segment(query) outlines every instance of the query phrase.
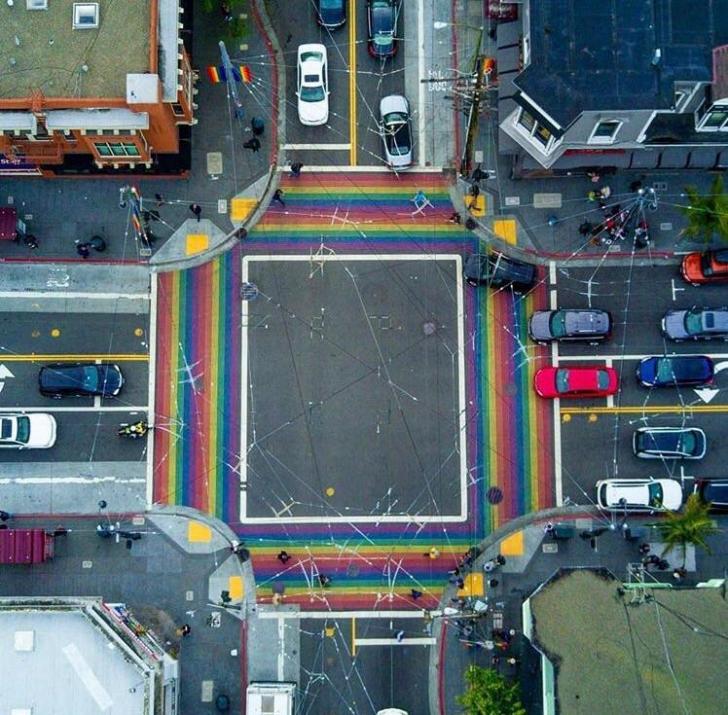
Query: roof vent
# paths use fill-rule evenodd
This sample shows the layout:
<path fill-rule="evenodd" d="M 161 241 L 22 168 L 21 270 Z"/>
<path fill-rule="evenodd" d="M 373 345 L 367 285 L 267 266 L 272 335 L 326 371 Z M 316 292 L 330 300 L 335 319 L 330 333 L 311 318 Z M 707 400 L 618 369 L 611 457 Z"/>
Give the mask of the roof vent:
<path fill-rule="evenodd" d="M 48 0 L 26 0 L 26 6 L 27 10 L 48 10 Z"/>
<path fill-rule="evenodd" d="M 99 27 L 99 3 L 73 3 L 73 29 L 94 29 Z"/>

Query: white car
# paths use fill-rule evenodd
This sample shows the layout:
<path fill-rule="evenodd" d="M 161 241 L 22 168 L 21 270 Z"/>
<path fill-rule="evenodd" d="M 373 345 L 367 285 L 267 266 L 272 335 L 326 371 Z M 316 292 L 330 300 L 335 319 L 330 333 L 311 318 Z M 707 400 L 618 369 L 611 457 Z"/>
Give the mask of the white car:
<path fill-rule="evenodd" d="M 597 504 L 603 509 L 616 512 L 640 512 L 673 511 L 679 510 L 683 503 L 683 491 L 681 483 L 673 479 L 636 478 L 638 479 L 609 479 L 598 481 L 596 485 L 597 491 Z"/>
<path fill-rule="evenodd" d="M 56 440 L 56 422 L 53 416 L 43 413 L 19 414 L 0 414 L 0 447 L 4 448 L 25 449 L 37 448 L 44 449 L 52 447 Z"/>
<path fill-rule="evenodd" d="M 325 46 L 320 44 L 306 44 L 298 46 L 297 83 L 298 112 L 301 123 L 308 126 L 319 126 L 327 123 L 329 116 L 329 99 L 327 67 L 327 51 Z"/>
<path fill-rule="evenodd" d="M 412 134 L 408 100 L 402 95 L 389 95 L 380 100 L 380 130 L 384 146 L 385 161 L 392 169 L 399 170 L 406 169 L 412 165 Z"/>

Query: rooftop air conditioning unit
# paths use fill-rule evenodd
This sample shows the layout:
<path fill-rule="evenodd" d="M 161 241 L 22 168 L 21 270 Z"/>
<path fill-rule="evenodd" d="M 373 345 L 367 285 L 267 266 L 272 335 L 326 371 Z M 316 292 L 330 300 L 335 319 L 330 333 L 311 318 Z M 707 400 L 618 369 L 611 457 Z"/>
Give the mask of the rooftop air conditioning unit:
<path fill-rule="evenodd" d="M 99 27 L 99 3 L 73 3 L 73 29 L 94 29 Z"/>
<path fill-rule="evenodd" d="M 26 6 L 27 10 L 48 10 L 48 0 L 26 0 Z"/>

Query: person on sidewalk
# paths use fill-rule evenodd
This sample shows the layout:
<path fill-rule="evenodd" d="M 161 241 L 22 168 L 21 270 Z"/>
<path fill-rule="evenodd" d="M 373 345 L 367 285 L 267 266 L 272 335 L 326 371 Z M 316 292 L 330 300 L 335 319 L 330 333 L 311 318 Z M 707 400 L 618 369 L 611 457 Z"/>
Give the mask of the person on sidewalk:
<path fill-rule="evenodd" d="M 35 236 L 31 234 L 26 234 L 23 239 L 25 245 L 31 249 L 36 249 L 40 246 Z"/>
<path fill-rule="evenodd" d="M 159 193 L 155 193 L 154 197 L 155 197 L 157 209 L 164 205 L 165 202 L 163 196 Z"/>
<path fill-rule="evenodd" d="M 243 147 L 251 150 L 254 152 L 258 152 L 261 146 L 261 143 L 257 136 L 255 136 L 243 143 Z"/>
<path fill-rule="evenodd" d="M 85 260 L 89 258 L 90 252 L 88 243 L 77 240 L 76 243 L 76 248 L 77 254 Z"/>
<path fill-rule="evenodd" d="M 291 164 L 290 169 L 291 173 L 291 177 L 296 178 L 300 177 L 302 169 L 304 165 L 302 162 L 298 161 Z"/>
<path fill-rule="evenodd" d="M 189 624 L 184 624 L 178 628 L 176 632 L 179 637 L 185 637 L 189 636 L 191 632 L 191 628 Z"/>
<path fill-rule="evenodd" d="M 1 522 L 5 522 L 9 520 L 11 518 L 11 514 L 9 512 L 2 510 L 0 510 L 0 520 Z"/>
<path fill-rule="evenodd" d="M 189 204 L 189 209 L 193 214 L 196 218 L 199 223 L 201 217 L 202 209 L 200 205 L 196 203 Z"/>
<path fill-rule="evenodd" d="M 259 136 L 263 135 L 265 126 L 264 120 L 258 117 L 253 117 L 251 120 L 251 128 L 254 136 Z"/>
<path fill-rule="evenodd" d="M 283 198 L 284 193 L 282 189 L 278 188 L 274 193 L 272 198 L 272 202 L 278 202 L 283 207 L 285 207 L 285 202 Z"/>
<path fill-rule="evenodd" d="M 451 215 L 448 220 L 449 223 L 458 224 L 462 224 L 462 218 L 459 212 L 455 211 Z"/>

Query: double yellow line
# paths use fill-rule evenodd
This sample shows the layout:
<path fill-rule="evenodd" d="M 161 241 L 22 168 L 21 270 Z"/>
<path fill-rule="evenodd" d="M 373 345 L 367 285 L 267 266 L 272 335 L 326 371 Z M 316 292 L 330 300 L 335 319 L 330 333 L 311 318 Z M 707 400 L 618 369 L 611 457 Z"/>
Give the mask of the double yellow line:
<path fill-rule="evenodd" d="M 349 111 L 350 117 L 349 125 L 350 135 L 350 157 L 349 161 L 351 166 L 357 166 L 357 114 L 356 91 L 356 51 L 357 47 L 356 40 L 356 0 L 350 0 L 349 7 L 349 99 L 350 107 Z"/>
<path fill-rule="evenodd" d="M 0 355 L 0 363 L 7 362 L 92 362 L 100 360 L 104 362 L 129 362 L 133 361 L 148 362 L 149 358 L 149 354 L 47 354 L 33 353 L 26 354 Z"/>

